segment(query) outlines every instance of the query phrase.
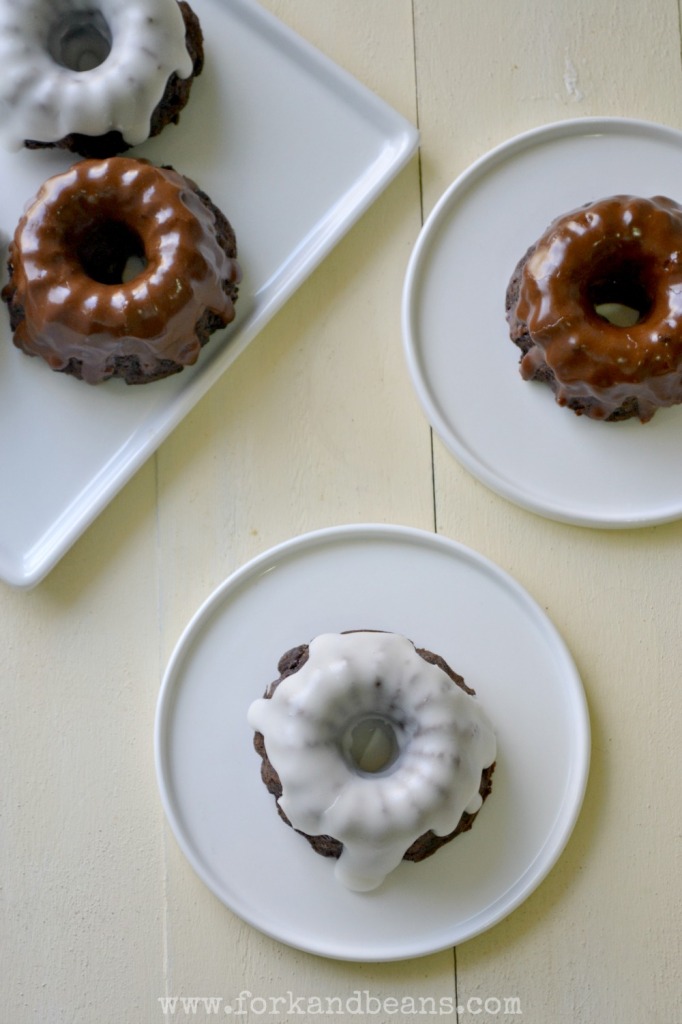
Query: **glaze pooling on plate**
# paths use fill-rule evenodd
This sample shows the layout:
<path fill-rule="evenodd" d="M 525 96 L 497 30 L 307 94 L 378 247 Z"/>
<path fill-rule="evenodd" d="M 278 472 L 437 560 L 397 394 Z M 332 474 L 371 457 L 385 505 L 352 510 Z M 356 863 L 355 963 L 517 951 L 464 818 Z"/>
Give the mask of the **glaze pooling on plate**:
<path fill-rule="evenodd" d="M 475 814 L 483 803 L 479 791 L 482 771 L 495 761 L 496 743 L 492 728 L 476 699 L 454 684 L 443 669 L 422 659 L 408 639 L 391 633 L 357 632 L 320 635 L 310 643 L 308 659 L 297 671 L 280 682 L 270 697 L 253 702 L 248 715 L 250 725 L 264 735 L 268 757 L 279 776 L 284 791 L 278 803 L 294 828 L 311 835 L 330 835 L 344 844 L 335 868 L 336 878 L 353 891 L 368 891 L 377 887 L 400 862 L 411 844 L 428 830 L 442 837 L 454 831 L 464 813 Z M 397 752 L 378 728 L 368 738 L 379 746 L 378 760 L 370 767 L 365 759 L 356 764 L 352 752 L 354 727 L 378 719 L 392 730 Z"/>
<path fill-rule="evenodd" d="M 19 150 L 27 139 L 45 143 L 55 142 L 73 133 L 95 136 L 118 130 L 129 145 L 139 144 L 149 136 L 151 115 L 162 97 L 169 77 L 175 72 L 182 79 L 191 76 L 193 65 L 185 44 L 185 26 L 180 6 L 173 0 L 49 0 L 0 0 L 0 136 L 6 148 Z"/>

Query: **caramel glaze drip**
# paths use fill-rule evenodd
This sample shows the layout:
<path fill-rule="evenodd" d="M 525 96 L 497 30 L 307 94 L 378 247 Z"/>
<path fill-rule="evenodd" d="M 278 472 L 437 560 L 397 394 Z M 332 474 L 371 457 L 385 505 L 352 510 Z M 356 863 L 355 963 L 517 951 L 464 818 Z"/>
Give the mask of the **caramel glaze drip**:
<path fill-rule="evenodd" d="M 660 195 L 649 200 L 620 194 L 582 207 L 556 219 L 527 255 L 521 271 L 517 300 L 508 313 L 513 339 L 519 343 L 522 335 L 526 336 L 520 368 L 524 379 L 553 377 L 557 400 L 561 405 L 585 403 L 583 410 L 595 418 L 607 418 L 624 406 L 634 408 L 643 422 L 651 418 L 657 408 L 682 402 L 682 206 Z M 633 307 L 639 315 L 633 326 L 615 326 L 594 309 L 606 301 Z"/>
<path fill-rule="evenodd" d="M 126 157 L 115 157 L 105 160 L 85 160 L 45 182 L 18 225 L 10 251 L 12 302 L 23 307 L 24 317 L 15 328 L 14 343 L 30 355 L 42 356 L 54 370 L 64 370 L 71 359 L 82 363 L 82 378 L 92 384 L 111 376 L 116 357 L 137 357 L 143 372 L 153 372 L 161 359 L 187 366 L 197 361 L 201 346 L 194 327 L 207 309 L 228 323 L 235 317 L 233 299 L 240 276 L 239 264 L 222 249 L 216 236 L 214 213 L 202 200 L 195 184 L 173 170 Z M 83 250 L 104 224 L 139 239 L 146 267 L 128 282 L 102 283 L 90 276 L 83 264 Z"/>

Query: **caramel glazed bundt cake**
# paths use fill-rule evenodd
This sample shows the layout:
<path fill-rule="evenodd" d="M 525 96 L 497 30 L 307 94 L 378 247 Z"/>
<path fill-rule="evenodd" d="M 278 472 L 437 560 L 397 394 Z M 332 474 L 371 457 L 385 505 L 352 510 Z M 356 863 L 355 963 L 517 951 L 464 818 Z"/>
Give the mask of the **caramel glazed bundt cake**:
<path fill-rule="evenodd" d="M 124 151 L 156 135 L 170 122 L 175 122 L 188 100 L 193 80 L 203 67 L 203 41 L 199 20 L 185 0 L 0 0 L 0 138 L 9 149 L 59 147 L 90 157 L 103 157 Z"/>
<path fill-rule="evenodd" d="M 663 195 L 648 199 L 629 195 L 617 195 L 581 206 L 557 218 L 520 260 L 509 283 L 506 298 L 506 312 L 511 338 L 521 351 L 520 372 L 525 380 L 543 381 L 553 389 L 557 403 L 594 419 L 617 421 L 635 417 L 646 423 L 658 409 L 682 402 L 682 206 Z"/>
<path fill-rule="evenodd" d="M 8 307 L 15 345 L 29 355 L 41 357 L 53 369 L 94 384 L 115 376 L 131 384 L 145 383 L 169 376 L 194 363 L 212 333 L 234 320 L 240 273 L 234 231 L 226 218 L 197 184 L 169 167 L 159 168 L 146 161 L 118 155 L 104 160 L 84 160 L 45 182 L 21 219 L 9 248 L 9 281 L 1 293 Z"/>
<path fill-rule="evenodd" d="M 254 745 L 261 758 L 261 778 L 275 798 L 280 817 L 305 837 L 316 852 L 337 859 L 335 873 L 339 882 L 356 891 L 374 890 L 403 860 L 422 861 L 469 827 L 491 791 L 497 743 L 490 723 L 471 690 L 443 658 L 396 634 L 367 630 L 322 635 L 285 653 L 279 661 L 279 676 L 249 708 L 248 720 L 255 732 Z"/>

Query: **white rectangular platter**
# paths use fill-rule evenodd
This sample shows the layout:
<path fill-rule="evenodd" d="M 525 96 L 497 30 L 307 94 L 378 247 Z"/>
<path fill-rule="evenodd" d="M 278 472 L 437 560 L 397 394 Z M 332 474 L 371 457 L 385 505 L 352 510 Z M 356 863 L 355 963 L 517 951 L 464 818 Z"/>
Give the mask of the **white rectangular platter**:
<path fill-rule="evenodd" d="M 418 131 L 393 109 L 251 0 L 192 0 L 205 35 L 206 65 L 178 126 L 170 126 L 158 137 L 132 153 L 168 165 L 193 178 L 225 213 L 235 228 L 244 275 L 234 324 L 213 337 L 196 366 L 162 382 L 135 388 L 114 380 L 94 387 L 53 372 L 40 360 L 28 358 L 13 346 L 6 309 L 0 309 L 0 474 L 4 493 L 0 508 L 0 579 L 13 586 L 30 587 L 41 581 L 85 529 L 410 159 L 418 144 Z M 0 153 L 0 288 L 6 281 L 7 245 L 23 209 L 47 177 L 71 165 L 73 156 L 48 152 Z"/>

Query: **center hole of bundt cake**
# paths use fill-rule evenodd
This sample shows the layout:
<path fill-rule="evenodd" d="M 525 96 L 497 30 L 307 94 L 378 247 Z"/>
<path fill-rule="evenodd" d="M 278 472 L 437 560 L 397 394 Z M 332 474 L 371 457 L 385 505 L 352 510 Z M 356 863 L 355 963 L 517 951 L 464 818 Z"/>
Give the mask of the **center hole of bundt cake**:
<path fill-rule="evenodd" d="M 52 27 L 48 36 L 48 51 L 57 64 L 70 70 L 81 72 L 88 71 L 101 65 L 108 57 L 112 47 L 112 36 L 108 25 L 102 14 L 96 10 L 70 11 L 63 14 Z"/>
<path fill-rule="evenodd" d="M 349 725 L 342 737 L 342 748 L 351 768 L 362 774 L 374 774 L 384 771 L 393 765 L 397 759 L 400 751 L 394 727 L 387 719 L 377 716 L 369 716 L 358 719 Z"/>
<path fill-rule="evenodd" d="M 146 266 L 145 249 L 141 238 L 137 232 L 126 224 L 115 221 L 105 221 L 91 229 L 77 246 L 78 258 L 85 274 L 98 283 L 109 285 L 117 285 L 132 280 L 142 272 Z"/>
<path fill-rule="evenodd" d="M 641 278 L 641 268 L 633 264 L 627 263 L 599 274 L 591 280 L 588 289 L 588 302 L 597 315 L 616 327 L 629 327 L 643 320 L 649 313 L 652 303 L 647 288 Z"/>

